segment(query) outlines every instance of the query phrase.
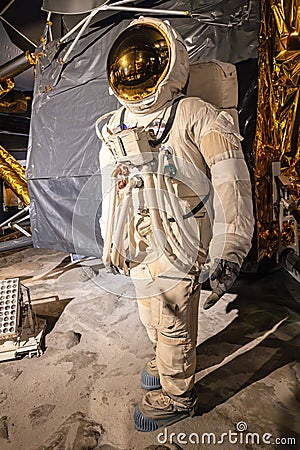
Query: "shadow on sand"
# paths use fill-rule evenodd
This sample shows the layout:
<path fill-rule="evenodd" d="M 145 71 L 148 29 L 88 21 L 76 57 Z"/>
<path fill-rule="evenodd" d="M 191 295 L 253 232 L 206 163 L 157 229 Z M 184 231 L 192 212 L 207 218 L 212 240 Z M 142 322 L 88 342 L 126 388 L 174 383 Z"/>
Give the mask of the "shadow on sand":
<path fill-rule="evenodd" d="M 233 289 L 239 295 L 232 303 L 228 304 L 227 313 L 234 309 L 238 310 L 238 316 L 221 332 L 202 343 L 197 348 L 197 371 L 199 380 L 196 384 L 197 393 L 199 398 L 199 414 L 207 413 L 230 398 L 243 389 L 255 382 L 262 379 L 277 369 L 289 363 L 299 360 L 300 350 L 300 286 L 285 270 L 265 276 L 240 277 Z"/>

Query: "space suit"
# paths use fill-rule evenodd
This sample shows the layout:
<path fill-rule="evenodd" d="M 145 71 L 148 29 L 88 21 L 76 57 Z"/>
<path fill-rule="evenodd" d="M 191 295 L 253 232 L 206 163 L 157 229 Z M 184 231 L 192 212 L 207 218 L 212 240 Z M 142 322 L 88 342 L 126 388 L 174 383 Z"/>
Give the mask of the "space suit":
<path fill-rule="evenodd" d="M 104 143 L 100 152 L 104 191 L 110 191 L 103 199 L 101 225 L 104 242 L 103 260 L 108 267 L 130 275 L 135 286 L 140 317 L 155 348 L 155 357 L 142 369 L 141 384 L 148 391 L 134 411 L 135 428 L 142 431 L 152 431 L 195 413 L 197 398 L 194 387 L 199 299 L 204 267 L 210 266 L 213 294 L 218 299 L 231 287 L 239 272 L 240 267 L 251 246 L 253 219 L 251 184 L 240 144 L 241 137 L 231 116 L 199 98 L 184 96 L 189 74 L 189 59 L 183 40 L 169 24 L 158 19 L 143 17 L 133 21 L 114 43 L 108 55 L 107 70 L 110 87 L 123 106 L 108 116 L 110 120 L 99 130 L 102 119 L 97 123 L 98 133 Z M 110 178 L 112 182 L 110 187 L 106 184 Z"/>

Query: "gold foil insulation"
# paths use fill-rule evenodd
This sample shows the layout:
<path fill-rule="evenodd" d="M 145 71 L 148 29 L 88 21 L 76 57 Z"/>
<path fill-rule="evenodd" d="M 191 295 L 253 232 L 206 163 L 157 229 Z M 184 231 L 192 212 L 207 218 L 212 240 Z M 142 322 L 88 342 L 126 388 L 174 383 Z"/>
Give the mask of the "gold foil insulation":
<path fill-rule="evenodd" d="M 256 134 L 254 146 L 255 158 L 255 185 L 258 238 L 258 257 L 273 256 L 277 250 L 279 238 L 279 230 L 277 222 L 273 220 L 272 187 L 272 161 L 281 161 L 281 173 L 288 177 L 291 184 L 290 188 L 294 199 L 300 208 L 299 196 L 300 192 L 300 142 L 299 133 L 300 111 L 300 42 L 299 38 L 300 26 L 300 0 L 261 0 L 261 20 L 259 54 L 258 110 Z M 283 235 L 284 243 L 289 244 L 293 238 L 293 234 L 286 225 Z"/>
<path fill-rule="evenodd" d="M 21 200 L 26 206 L 29 205 L 30 201 L 28 192 L 28 188 L 25 173 L 25 169 L 19 164 L 17 160 L 13 157 L 0 145 L 0 177 L 12 190 Z"/>
<path fill-rule="evenodd" d="M 31 96 L 27 95 L 21 91 L 13 90 L 6 95 L 2 98 L 1 97 L 1 90 L 0 93 L 0 112 L 6 113 L 12 113 L 25 112 L 28 110 L 30 99 L 31 101 Z"/>
<path fill-rule="evenodd" d="M 31 65 L 36 65 L 38 60 L 38 55 L 37 55 L 33 53 L 28 52 L 30 51 L 26 51 L 25 54 L 27 59 Z"/>
<path fill-rule="evenodd" d="M 12 90 L 14 86 L 14 83 L 12 79 L 9 78 L 4 81 L 0 83 L 0 100 L 1 98 L 1 97 L 5 96 L 8 92 Z"/>

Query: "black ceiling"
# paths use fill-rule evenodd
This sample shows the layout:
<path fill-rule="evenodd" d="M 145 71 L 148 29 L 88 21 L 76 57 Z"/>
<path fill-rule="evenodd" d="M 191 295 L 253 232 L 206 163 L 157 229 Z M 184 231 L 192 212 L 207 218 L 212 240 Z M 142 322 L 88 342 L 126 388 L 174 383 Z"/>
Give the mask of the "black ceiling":
<path fill-rule="evenodd" d="M 3 13 L 3 18 L 25 35 L 30 40 L 37 45 L 38 44 L 45 25 L 47 13 L 41 10 L 42 1 L 38 0 L 15 0 L 7 10 Z M 28 50 L 33 51 L 34 47 L 25 39 L 13 30 L 3 19 L 2 22 L 7 32 L 13 43 L 23 50 Z M 0 0 L 0 13 L 11 2 L 8 0 Z"/>

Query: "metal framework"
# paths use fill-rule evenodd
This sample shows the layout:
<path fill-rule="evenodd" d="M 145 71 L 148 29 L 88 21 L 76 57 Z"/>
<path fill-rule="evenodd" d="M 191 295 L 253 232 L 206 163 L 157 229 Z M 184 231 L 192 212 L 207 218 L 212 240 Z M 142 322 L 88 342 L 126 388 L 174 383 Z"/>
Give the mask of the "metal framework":
<path fill-rule="evenodd" d="M 77 24 L 65 35 L 61 38 L 59 42 L 61 43 L 65 42 L 68 37 L 72 35 L 79 27 L 80 29 L 73 42 L 66 53 L 64 57 L 61 61 L 61 63 L 66 63 L 71 53 L 75 47 L 78 41 L 93 18 L 98 12 L 103 11 L 108 11 L 110 10 L 115 11 L 138 12 L 142 14 L 148 13 L 155 14 L 166 14 L 166 10 L 158 9 L 150 9 L 142 8 L 127 6 L 123 6 L 124 4 L 132 2 L 129 0 L 123 0 L 108 5 L 105 4 L 93 10 L 82 20 Z M 168 10 L 168 14 L 180 16 L 185 16 L 189 15 L 189 11 Z"/>
<path fill-rule="evenodd" d="M 279 244 L 277 254 L 277 261 L 300 283 L 300 256 L 299 237 L 300 215 L 296 203 L 291 194 L 291 182 L 287 177 L 281 174 L 281 163 L 278 161 L 272 163 L 272 191 L 273 213 L 273 220 L 278 222 L 279 228 Z M 287 245 L 283 245 L 285 230 L 286 226 L 292 229 L 293 241 Z"/>
<path fill-rule="evenodd" d="M 42 355 L 41 343 L 46 325 L 46 321 L 42 319 L 37 319 L 32 309 L 29 289 L 25 286 L 21 284 L 19 278 L 12 278 L 5 280 L 0 280 L 0 362 L 19 358 L 26 355 L 30 357 Z"/>
<path fill-rule="evenodd" d="M 9 228 L 14 229 L 19 231 L 23 234 L 28 237 L 32 235 L 20 225 L 21 223 L 30 218 L 29 211 L 29 204 L 28 206 L 21 210 L 13 216 L 6 220 L 0 224 L 0 230 L 4 230 L 5 228 Z"/>

